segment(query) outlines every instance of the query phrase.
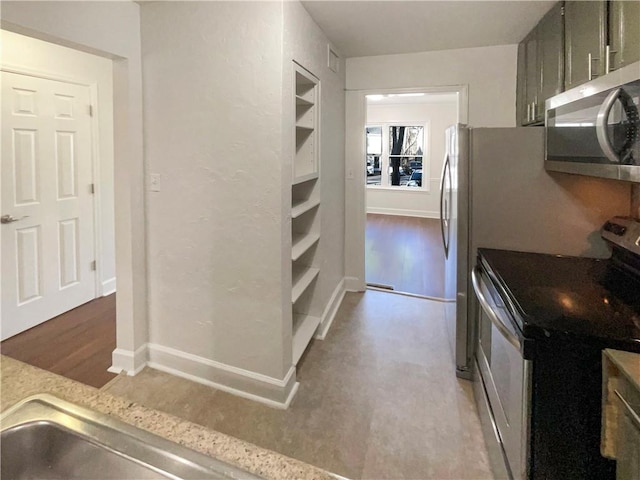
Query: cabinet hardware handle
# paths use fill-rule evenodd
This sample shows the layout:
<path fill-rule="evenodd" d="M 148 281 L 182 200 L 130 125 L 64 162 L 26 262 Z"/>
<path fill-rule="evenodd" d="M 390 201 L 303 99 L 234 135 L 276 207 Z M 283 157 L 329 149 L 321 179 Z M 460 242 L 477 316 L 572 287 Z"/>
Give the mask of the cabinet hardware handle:
<path fill-rule="evenodd" d="M 594 61 L 598 61 L 601 59 L 597 58 L 593 58 L 591 53 L 589 53 L 588 56 L 588 79 L 591 80 L 594 78 L 599 76 L 598 74 L 594 74 L 593 71 L 593 63 Z"/>
<path fill-rule="evenodd" d="M 614 71 L 616 68 L 612 66 L 614 62 L 613 61 L 613 57 L 617 52 L 618 54 L 617 50 L 615 50 L 611 49 L 611 46 L 607 45 L 606 50 L 607 48 L 607 73 Z"/>
<path fill-rule="evenodd" d="M 610 45 L 606 45 L 605 50 L 605 74 L 608 74 L 610 71 Z"/>
<path fill-rule="evenodd" d="M 527 104 L 527 123 L 531 121 L 531 104 Z"/>

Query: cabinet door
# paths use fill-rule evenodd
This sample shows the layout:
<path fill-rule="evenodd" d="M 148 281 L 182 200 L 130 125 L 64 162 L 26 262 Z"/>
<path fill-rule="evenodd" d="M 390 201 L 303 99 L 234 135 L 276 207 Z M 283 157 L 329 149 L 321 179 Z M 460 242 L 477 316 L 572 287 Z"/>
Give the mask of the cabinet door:
<path fill-rule="evenodd" d="M 539 92 L 538 104 L 536 110 L 536 121 L 540 121 L 544 120 L 544 116 L 545 100 L 562 92 L 564 87 L 564 57 L 563 53 L 564 37 L 564 26 L 562 4 L 558 3 L 542 20 L 536 28 L 538 44 L 537 49 L 539 67 L 541 70 L 541 85 Z"/>
<path fill-rule="evenodd" d="M 640 2 L 637 0 L 614 0 L 609 2 L 609 34 L 611 51 L 610 52 L 610 70 L 614 70 L 640 60 Z"/>
<path fill-rule="evenodd" d="M 605 73 L 604 53 L 606 41 L 605 33 L 606 21 L 606 2 L 601 0 L 593 1 L 570 1 L 565 1 L 565 89 L 572 88 Z"/>
<path fill-rule="evenodd" d="M 527 117 L 526 90 L 526 47 L 524 42 L 521 42 L 518 46 L 517 69 L 516 101 L 516 121 L 517 125 L 525 125 L 529 120 Z"/>
<path fill-rule="evenodd" d="M 536 30 L 534 30 L 524 39 L 526 64 L 525 66 L 526 76 L 525 101 L 526 108 L 530 113 L 527 115 L 528 123 L 533 123 L 536 112 L 534 111 L 538 103 L 539 95 L 539 87 L 541 83 L 541 71 L 539 67 L 538 50 L 538 46 Z"/>

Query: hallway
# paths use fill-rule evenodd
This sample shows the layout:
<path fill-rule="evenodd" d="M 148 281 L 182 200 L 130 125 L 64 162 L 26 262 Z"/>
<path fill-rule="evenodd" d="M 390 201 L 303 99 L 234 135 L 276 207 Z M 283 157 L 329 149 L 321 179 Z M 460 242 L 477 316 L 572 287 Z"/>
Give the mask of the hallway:
<path fill-rule="evenodd" d="M 299 390 L 289 410 L 279 410 L 199 384 L 148 368 L 135 377 L 119 376 L 105 387 L 104 391 L 180 417 L 350 478 L 377 479 L 491 479 L 487 456 L 470 383 L 455 377 L 451 332 L 445 325 L 443 303 L 368 289 L 365 293 L 347 293 L 325 341 L 313 341 L 298 367 Z"/>
<path fill-rule="evenodd" d="M 365 258 L 367 283 L 392 286 L 395 291 L 410 293 L 433 298 L 444 298 L 444 271 L 445 261 L 442 243 L 439 219 L 373 214 L 367 214 Z"/>

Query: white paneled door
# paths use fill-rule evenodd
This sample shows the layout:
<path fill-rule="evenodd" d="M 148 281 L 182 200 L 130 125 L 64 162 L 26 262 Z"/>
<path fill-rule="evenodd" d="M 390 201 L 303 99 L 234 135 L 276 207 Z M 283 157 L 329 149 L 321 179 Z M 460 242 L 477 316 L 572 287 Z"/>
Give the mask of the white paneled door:
<path fill-rule="evenodd" d="M 0 335 L 3 340 L 95 298 L 94 235 L 94 218 L 92 187 L 92 143 L 89 87 L 12 73 L 2 72 L 1 82 L 2 138 L 0 227 L 1 241 L 1 302 Z"/>

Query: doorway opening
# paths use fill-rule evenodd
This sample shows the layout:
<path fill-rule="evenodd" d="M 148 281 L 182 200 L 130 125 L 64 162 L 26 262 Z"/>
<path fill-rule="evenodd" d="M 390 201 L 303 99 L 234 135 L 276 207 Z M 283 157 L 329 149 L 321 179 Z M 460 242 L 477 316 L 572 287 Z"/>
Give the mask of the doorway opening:
<path fill-rule="evenodd" d="M 10 32 L 2 30 L 3 55 L 2 60 L 2 221 L 1 230 L 2 274 L 1 353 L 93 386 L 100 386 L 115 375 L 105 372 L 111 365 L 111 355 L 116 346 L 115 263 L 113 67 L 111 60 Z"/>
<path fill-rule="evenodd" d="M 369 287 L 439 299 L 444 298 L 444 273 L 445 257 L 442 245 L 440 221 L 440 187 L 442 166 L 446 151 L 445 129 L 459 121 L 459 91 L 392 91 L 365 94 L 366 109 L 365 120 L 365 279 Z"/>

